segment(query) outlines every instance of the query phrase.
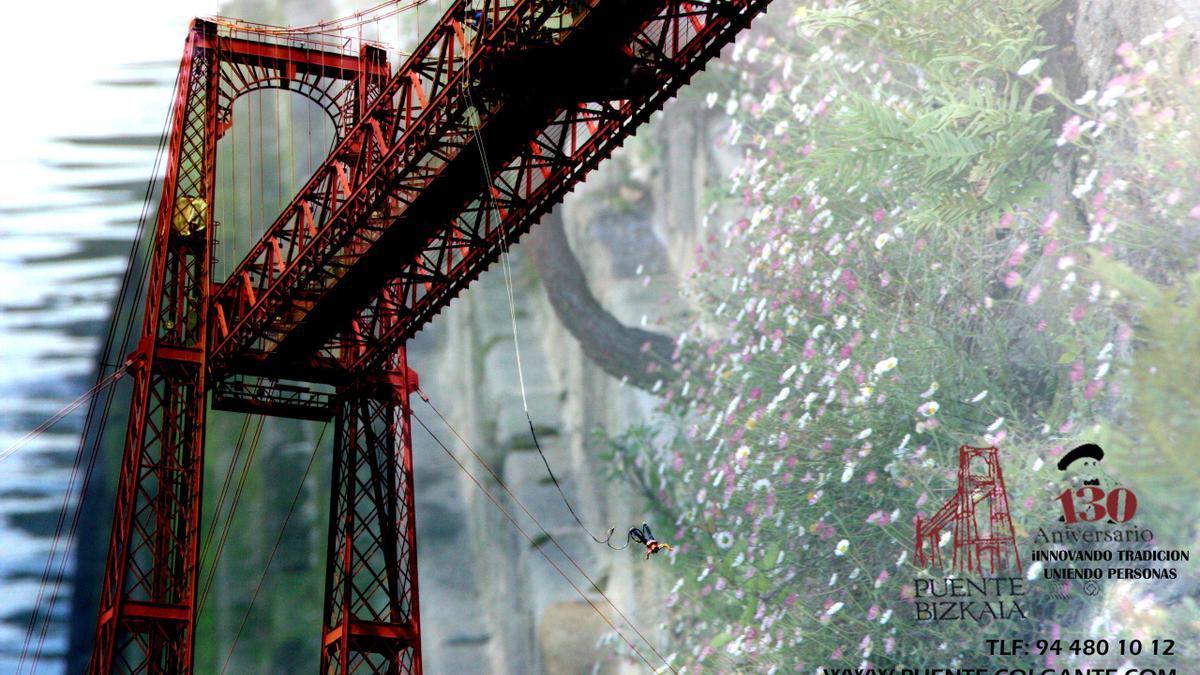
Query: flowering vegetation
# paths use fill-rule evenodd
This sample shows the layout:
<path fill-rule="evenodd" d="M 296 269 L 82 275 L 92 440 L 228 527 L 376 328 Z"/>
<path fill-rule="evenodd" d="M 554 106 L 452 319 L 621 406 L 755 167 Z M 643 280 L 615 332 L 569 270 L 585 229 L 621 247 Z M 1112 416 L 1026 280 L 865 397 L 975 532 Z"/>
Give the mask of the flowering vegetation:
<path fill-rule="evenodd" d="M 959 444 L 999 446 L 1022 550 L 1028 550 L 1028 527 L 1046 522 L 1059 479 L 1051 465 L 1066 446 L 1102 436 L 1114 449 L 1177 444 L 1157 465 L 1159 479 L 1194 443 L 1197 370 L 1186 354 L 1195 354 L 1197 303 L 1200 202 L 1195 93 L 1200 76 L 1176 37 L 1177 19 L 1136 45 L 1119 45 L 1111 79 L 1083 92 L 1068 91 L 1064 49 L 1047 45 L 1038 21 L 1057 3 L 1016 0 L 875 2 L 781 4 L 733 49 L 733 85 L 709 92 L 706 102 L 731 118 L 724 141 L 743 158 L 728 180 L 729 195 L 712 203 L 710 232 L 688 291 L 698 316 L 679 338 L 677 377 L 665 390 L 661 424 L 613 440 L 612 460 L 676 523 L 670 631 L 683 663 L 704 671 L 812 672 L 823 666 L 968 666 L 985 664 L 984 637 L 1045 637 L 1097 611 L 1112 636 L 1138 627 L 1118 610 L 1135 590 L 1123 587 L 1094 603 L 1038 579 L 1038 567 L 1028 568 L 1027 622 L 914 622 L 912 578 L 926 573 L 913 566 L 913 518 L 933 513 L 953 491 Z M 1183 516 L 1190 545 L 1196 516 Z"/>

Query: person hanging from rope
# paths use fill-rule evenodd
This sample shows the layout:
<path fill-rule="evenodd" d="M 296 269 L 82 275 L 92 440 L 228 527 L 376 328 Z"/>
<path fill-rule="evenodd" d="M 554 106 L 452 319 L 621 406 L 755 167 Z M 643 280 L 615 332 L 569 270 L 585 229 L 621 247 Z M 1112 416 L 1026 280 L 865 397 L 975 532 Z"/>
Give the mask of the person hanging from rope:
<path fill-rule="evenodd" d="M 634 527 L 629 530 L 627 537 L 627 545 L 630 540 L 635 541 L 645 546 L 647 550 L 644 556 L 644 560 L 648 560 L 650 556 L 658 553 L 661 551 L 671 551 L 672 547 L 668 544 L 658 542 L 654 537 L 650 527 L 647 523 L 643 523 L 642 528 Z"/>

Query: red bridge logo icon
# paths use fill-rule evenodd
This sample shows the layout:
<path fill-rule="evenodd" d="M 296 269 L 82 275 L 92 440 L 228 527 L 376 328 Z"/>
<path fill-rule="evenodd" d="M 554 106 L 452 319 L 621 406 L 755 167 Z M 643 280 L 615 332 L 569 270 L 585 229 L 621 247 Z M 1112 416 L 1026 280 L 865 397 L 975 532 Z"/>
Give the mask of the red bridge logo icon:
<path fill-rule="evenodd" d="M 959 448 L 957 491 L 931 518 L 916 517 L 916 560 L 917 566 L 944 569 L 940 545 L 943 532 L 949 531 L 953 546 L 952 570 L 957 573 L 996 574 L 1009 569 L 1023 570 L 1010 514 L 1008 497 L 996 447 L 978 448 L 964 445 Z"/>

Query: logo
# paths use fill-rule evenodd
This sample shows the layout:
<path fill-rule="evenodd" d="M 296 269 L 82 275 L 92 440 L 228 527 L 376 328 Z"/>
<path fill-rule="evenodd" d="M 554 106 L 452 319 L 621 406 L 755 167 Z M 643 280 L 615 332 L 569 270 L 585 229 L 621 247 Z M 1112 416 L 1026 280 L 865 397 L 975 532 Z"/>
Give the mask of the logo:
<path fill-rule="evenodd" d="M 1082 484 L 1079 488 L 1069 487 L 1058 496 L 1063 512 L 1058 521 L 1069 524 L 1104 521 L 1108 524 L 1126 523 L 1136 515 L 1138 504 L 1137 497 L 1131 490 L 1116 485 L 1099 466 L 1104 457 L 1104 450 L 1097 444 L 1088 443 L 1076 447 L 1064 455 L 1056 466 L 1063 473 L 1074 465 L 1082 474 Z"/>
<path fill-rule="evenodd" d="M 1021 603 L 1026 590 L 1021 561 L 1010 512 L 1009 500 L 997 447 L 980 448 L 963 445 L 959 449 L 956 493 L 930 518 L 919 515 L 915 518 L 917 567 L 952 574 L 943 578 L 917 577 L 913 579 L 912 596 L 916 621 L 974 621 L 978 623 L 1001 619 L 1026 619 L 1026 613 Z M 951 544 L 952 558 L 943 560 L 942 549 L 947 542 Z"/>
<path fill-rule="evenodd" d="M 951 570 L 957 573 L 996 574 L 1012 569 L 1020 571 L 1022 567 L 1009 508 L 1009 500 L 999 459 L 999 451 L 996 447 L 978 448 L 964 445 L 959 448 L 958 484 L 956 493 L 930 518 L 916 517 L 916 563 L 923 568 L 944 569 L 941 548 L 943 533 L 949 533 L 953 554 Z"/>
<path fill-rule="evenodd" d="M 1067 597 L 1075 586 L 1085 595 L 1096 596 L 1102 591 L 1103 582 L 1109 580 L 1140 581 L 1168 581 L 1178 578 L 1178 563 L 1187 563 L 1191 553 L 1184 549 L 1161 549 L 1157 547 L 1153 531 L 1131 523 L 1137 514 L 1139 503 L 1136 494 L 1113 479 L 1101 468 L 1106 453 L 1098 444 L 1084 443 L 1067 452 L 1056 465 L 1070 479 L 1070 483 L 1054 500 L 1058 506 L 1057 525 L 1037 529 L 1032 538 L 1031 560 L 1044 579 L 1059 582 L 1058 596 Z"/>

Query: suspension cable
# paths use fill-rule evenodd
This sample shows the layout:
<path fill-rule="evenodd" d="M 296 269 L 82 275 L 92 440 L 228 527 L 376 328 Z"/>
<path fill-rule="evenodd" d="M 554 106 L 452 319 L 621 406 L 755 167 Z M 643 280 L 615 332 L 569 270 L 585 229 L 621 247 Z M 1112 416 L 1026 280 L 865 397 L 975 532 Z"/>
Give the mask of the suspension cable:
<path fill-rule="evenodd" d="M 315 443 L 294 496 L 286 513 L 276 538 L 249 602 L 243 614 L 237 630 L 227 652 L 220 671 L 222 675 L 226 672 L 242 633 L 282 541 L 288 525 L 302 495 L 304 486 L 314 463 L 329 424 L 325 422 L 322 426 Z"/>
<path fill-rule="evenodd" d="M 611 526 L 603 539 L 597 536 L 582 520 L 567 497 L 554 473 L 540 444 L 529 408 L 519 342 L 511 269 L 508 257 L 509 250 L 503 216 L 496 204 L 494 193 L 494 177 L 486 149 L 482 142 L 480 122 L 477 117 L 473 119 L 475 145 L 480 157 L 485 183 L 483 199 L 498 220 L 498 229 L 501 247 L 500 261 L 505 285 L 520 391 L 524 412 L 533 442 L 561 499 L 579 526 L 595 543 L 604 545 L 613 550 L 623 550 L 629 546 L 628 537 L 624 546 L 614 546 L 611 541 L 616 528 Z M 462 87 L 471 108 L 478 111 L 466 77 L 462 81 Z"/>
<path fill-rule="evenodd" d="M 0 462 L 14 454 L 27 444 L 51 428 L 81 405 L 110 385 L 114 383 L 124 375 L 129 366 L 123 365 L 98 381 L 94 386 L 66 405 L 41 423 L 0 453 Z"/>
<path fill-rule="evenodd" d="M 633 643 L 597 605 L 583 591 L 548 554 L 536 540 L 523 528 L 519 522 L 479 480 L 466 467 L 441 439 L 414 413 L 412 417 L 434 440 L 451 459 L 524 537 L 530 544 L 591 607 L 642 661 L 653 672 L 660 672 Z M 659 655 L 673 674 L 678 672 L 667 660 Z M 559 545 L 559 549 L 578 568 L 577 564 Z M 622 613 L 622 618 L 640 635 L 641 635 Z M 603 596 L 603 592 L 588 578 L 594 588 Z M 544 534 L 553 542 L 554 538 L 542 528 Z M 658 654 L 653 645 L 646 641 L 650 648 Z"/>
<path fill-rule="evenodd" d="M 215 578 L 218 565 L 226 544 L 249 471 L 259 445 L 265 418 L 260 417 L 253 436 L 247 456 L 243 463 L 238 481 L 217 546 L 214 553 L 197 607 L 197 614 L 202 611 L 205 605 Z"/>
<path fill-rule="evenodd" d="M 114 389 L 106 388 L 102 407 L 97 396 L 91 396 L 67 487 L 35 599 L 17 667 L 19 674 L 27 655 L 39 615 L 45 614 L 31 662 L 31 671 L 36 671 L 67 566 L 73 547 L 82 509 L 96 464 L 103 434 L 114 399 Z M 130 246 L 127 263 L 116 298 L 116 302 L 100 354 L 97 382 L 102 382 L 114 346 L 120 349 L 129 344 L 137 316 L 131 311 L 119 342 L 116 337 L 131 289 L 137 293 L 145 280 L 151 257 L 148 253 L 143 259 L 139 276 L 134 280 L 138 251 L 143 247 L 156 179 L 166 153 L 170 125 L 175 109 L 173 97 L 164 117 L 150 177 L 147 183 L 137 224 Z M 62 529 L 68 510 L 72 511 L 68 535 L 60 564 L 54 574 L 53 591 L 46 595 L 46 586 L 54 568 L 55 554 L 61 542 Z M 93 427 L 98 430 L 87 460 L 76 504 L 71 509 L 71 496 Z M 183 72 L 180 68 L 170 90 L 174 94 L 180 85 Z M 46 612 L 40 611 L 44 597 L 48 601 Z M 121 364 L 115 369 L 127 369 L 129 364 Z M 101 410 L 97 420 L 97 409 Z"/>
<path fill-rule="evenodd" d="M 417 388 L 416 392 L 448 429 L 501 488 L 521 509 L 524 514 L 529 517 L 559 552 L 569 560 L 572 565 L 631 628 L 641 640 L 647 644 L 653 653 L 675 672 L 668 661 L 656 648 L 652 643 L 583 569 L 558 541 L 507 485 L 499 474 L 471 445 L 421 389 Z M 421 423 L 422 427 L 429 431 L 428 427 Z"/>

